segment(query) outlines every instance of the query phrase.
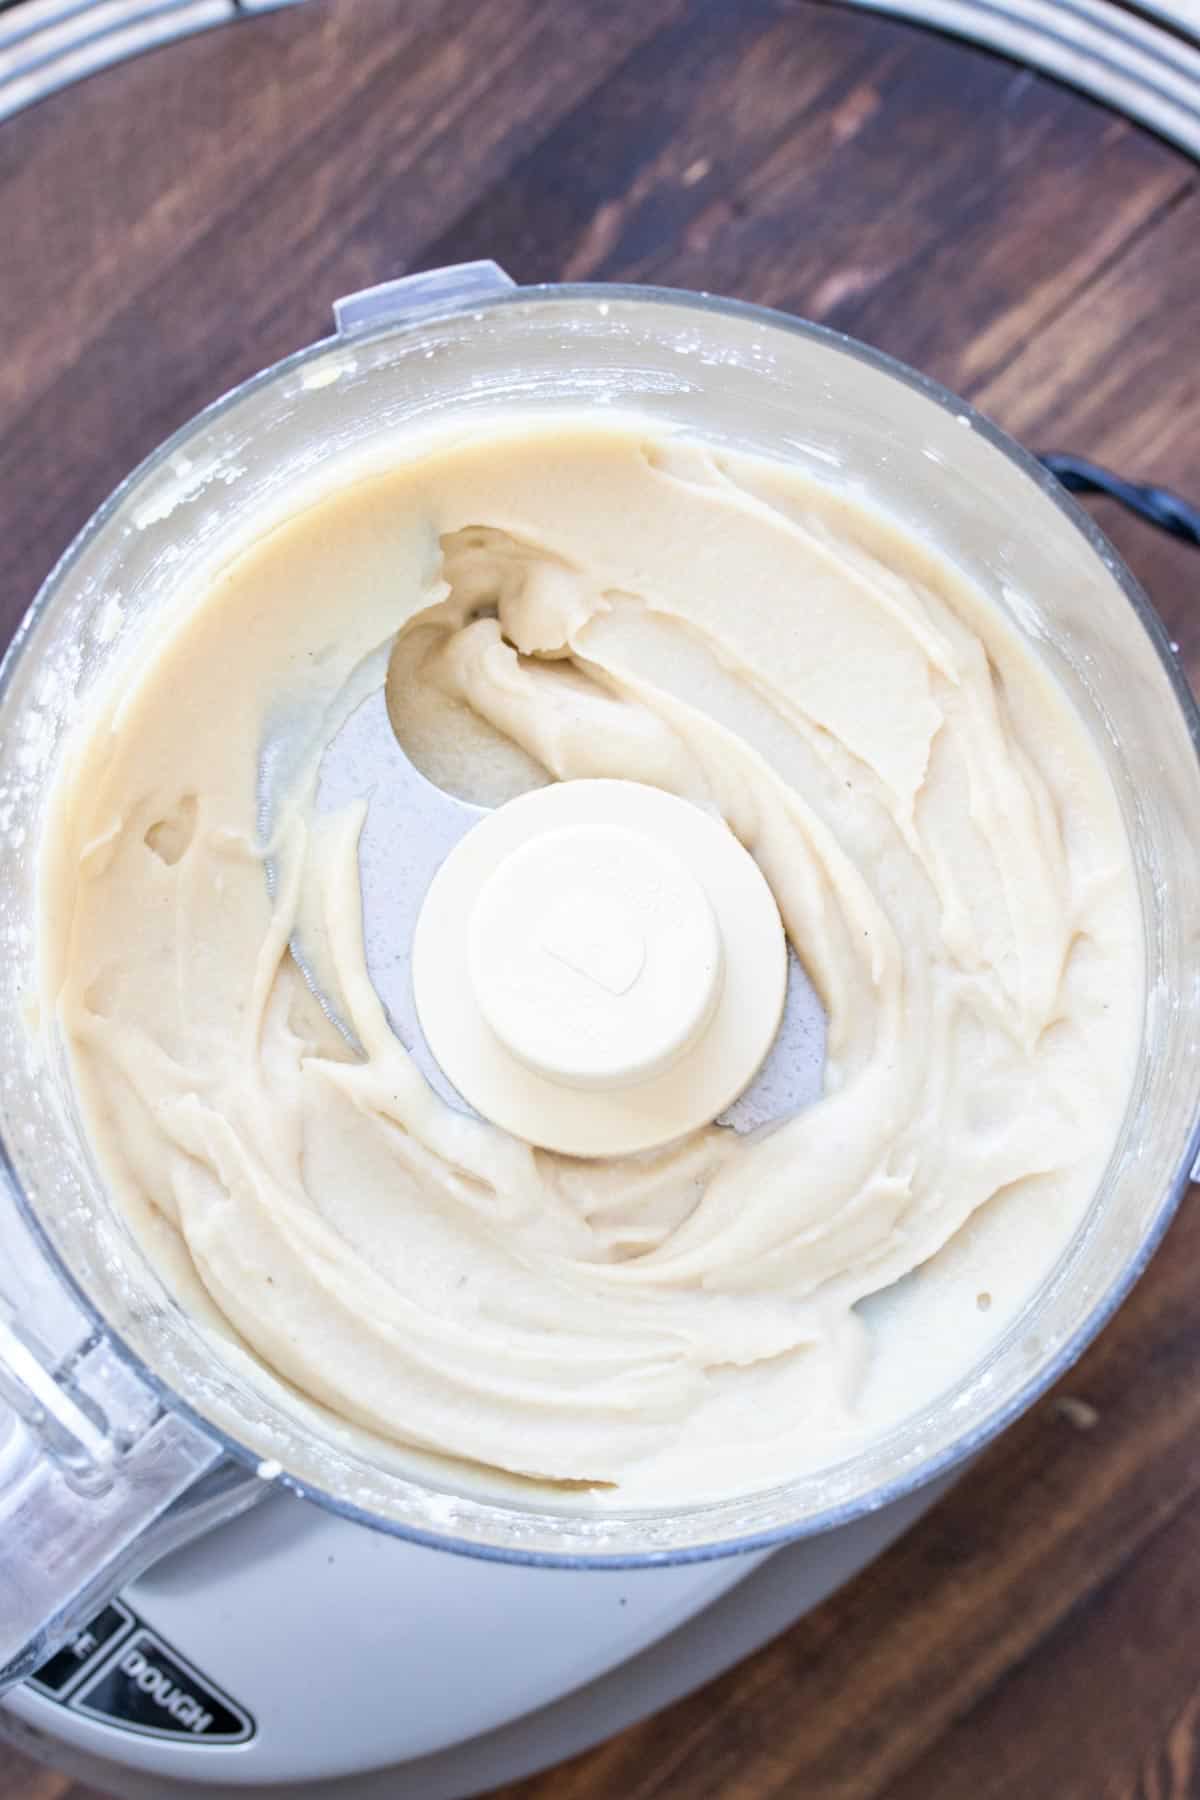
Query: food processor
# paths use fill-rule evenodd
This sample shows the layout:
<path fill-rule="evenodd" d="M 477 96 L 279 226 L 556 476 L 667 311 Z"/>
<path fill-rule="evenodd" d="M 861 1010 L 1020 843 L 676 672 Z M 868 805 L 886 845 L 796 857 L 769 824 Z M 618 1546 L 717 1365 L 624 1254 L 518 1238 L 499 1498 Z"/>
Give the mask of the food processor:
<path fill-rule="evenodd" d="M 415 1800 L 478 1792 L 586 1746 L 737 1660 L 857 1571 L 936 1497 L 960 1466 L 1067 1368 L 1137 1278 L 1170 1218 L 1200 1144 L 1200 969 L 1193 897 L 1200 889 L 1200 718 L 1159 622 L 1131 576 L 1053 474 L 936 384 L 835 333 L 758 308 L 699 295 L 621 286 L 518 287 L 486 261 L 410 276 L 336 302 L 334 334 L 255 377 L 202 413 L 146 461 L 95 515 L 46 581 L 0 672 L 0 926 L 3 930 L 0 1237 L 0 1649 L 6 1728 L 26 1745 L 123 1794 L 213 1793 L 284 1782 L 289 1794 L 393 1792 L 398 1769 Z M 36 850 L 43 806 L 61 742 L 94 684 L 132 659 L 181 581 L 218 563 L 411 427 L 558 409 L 633 409 L 657 429 L 777 458 L 896 520 L 960 568 L 1033 644 L 1095 733 L 1133 845 L 1147 948 L 1147 991 L 1135 1084 L 1117 1145 L 1084 1223 L 1034 1299 L 959 1381 L 855 1455 L 762 1492 L 702 1504 L 588 1511 L 547 1490 L 378 1458 L 314 1414 L 303 1423 L 238 1367 L 216 1362 L 200 1330 L 177 1307 L 106 1199 L 55 1054 L 38 1052 L 29 996 L 36 940 Z M 1130 489 L 1125 499 L 1188 530 L 1187 510 L 1170 496 Z M 1105 473 L 1060 462 L 1059 473 L 1081 487 Z M 773 1055 L 789 1060 L 788 1010 Z"/>

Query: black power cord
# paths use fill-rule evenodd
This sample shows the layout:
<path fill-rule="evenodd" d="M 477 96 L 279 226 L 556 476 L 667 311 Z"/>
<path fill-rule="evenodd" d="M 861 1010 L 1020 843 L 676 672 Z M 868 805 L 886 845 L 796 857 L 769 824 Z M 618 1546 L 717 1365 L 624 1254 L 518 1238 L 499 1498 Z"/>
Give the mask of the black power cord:
<path fill-rule="evenodd" d="M 1116 500 L 1138 516 L 1176 538 L 1200 547 L 1200 508 L 1187 502 L 1172 491 L 1155 485 L 1133 483 L 1086 459 L 1063 453 L 1045 453 L 1037 459 L 1069 491 L 1075 494 L 1103 494 Z"/>

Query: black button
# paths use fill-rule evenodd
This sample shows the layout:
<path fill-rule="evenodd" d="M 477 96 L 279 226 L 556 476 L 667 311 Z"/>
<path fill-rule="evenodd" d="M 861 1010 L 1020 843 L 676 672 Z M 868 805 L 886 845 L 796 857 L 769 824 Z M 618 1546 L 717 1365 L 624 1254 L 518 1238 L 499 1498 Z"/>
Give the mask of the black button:
<path fill-rule="evenodd" d="M 144 1627 L 88 1686 L 77 1691 L 70 1703 L 72 1709 L 141 1735 L 228 1744 L 247 1741 L 255 1732 L 251 1717 Z"/>
<path fill-rule="evenodd" d="M 113 1648 L 121 1635 L 128 1633 L 136 1622 L 132 1614 L 119 1602 L 114 1601 L 103 1609 L 71 1642 L 44 1663 L 30 1679 L 29 1685 L 45 1694 L 55 1697 L 61 1696 L 74 1680 L 95 1664 L 99 1658 Z"/>

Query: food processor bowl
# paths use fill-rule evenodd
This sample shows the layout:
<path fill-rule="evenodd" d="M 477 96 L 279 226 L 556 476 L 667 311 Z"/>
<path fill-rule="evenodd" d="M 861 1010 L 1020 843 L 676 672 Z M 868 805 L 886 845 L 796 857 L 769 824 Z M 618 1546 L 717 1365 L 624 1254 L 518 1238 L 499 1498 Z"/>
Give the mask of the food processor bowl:
<path fill-rule="evenodd" d="M 408 277 L 337 303 L 335 334 L 240 386 L 157 450 L 100 509 L 45 582 L 0 672 L 0 877 L 3 1191 L 0 1206 L 0 1472 L 0 1668 L 19 1678 L 137 1566 L 277 1481 L 345 1516 L 431 1546 L 521 1562 L 577 1566 L 641 1565 L 723 1554 L 833 1528 L 899 1497 L 974 1453 L 1068 1367 L 1143 1269 L 1187 1180 L 1200 1136 L 1200 918 L 1200 721 L 1152 607 L 1095 527 L 1033 459 L 949 393 L 876 352 L 830 331 L 761 309 L 700 295 L 621 286 L 516 287 L 490 262 Z M 961 568 L 1037 649 L 1090 725 L 1120 800 L 1136 863 L 1147 949 L 1146 997 L 1134 1089 L 1112 1158 L 1081 1228 L 1033 1300 L 980 1360 L 935 1400 L 844 1461 L 750 1495 L 672 1508 L 594 1511 L 548 1488 L 375 1457 L 318 1412 L 289 1407 L 280 1387 L 221 1357 L 169 1295 L 113 1207 L 89 1155 L 60 1062 L 38 1050 L 30 1009 L 37 934 L 36 847 L 59 748 L 95 686 L 135 659 L 186 572 L 189 582 L 347 471 L 386 455 L 406 426 L 584 407 L 635 410 L 656 428 L 780 459 L 895 519 Z"/>

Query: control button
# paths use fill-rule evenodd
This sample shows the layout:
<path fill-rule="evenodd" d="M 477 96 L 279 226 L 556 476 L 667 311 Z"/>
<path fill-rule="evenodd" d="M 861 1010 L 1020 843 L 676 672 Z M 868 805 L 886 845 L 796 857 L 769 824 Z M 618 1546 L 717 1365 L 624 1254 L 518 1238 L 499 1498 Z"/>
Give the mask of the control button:
<path fill-rule="evenodd" d="M 32 1688 L 48 1696 L 62 1697 L 73 1683 L 96 1666 L 136 1624 L 135 1616 L 118 1600 L 109 1604 L 65 1646 L 45 1662 L 28 1681 Z"/>
<path fill-rule="evenodd" d="M 71 1709 L 137 1735 L 221 1744 L 244 1743 L 254 1735 L 254 1723 L 250 1716 L 151 1632 L 143 1627 L 95 1679 L 70 1700 Z"/>

